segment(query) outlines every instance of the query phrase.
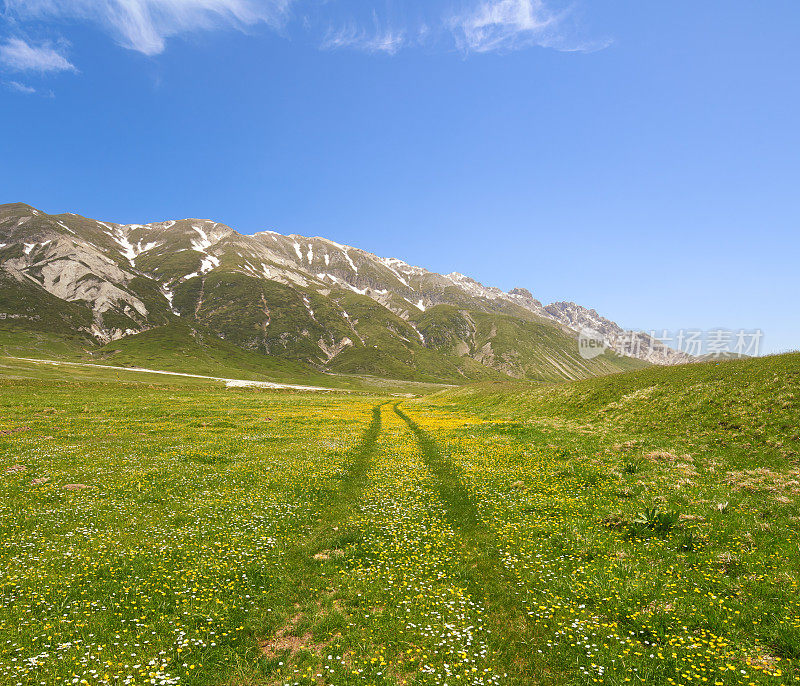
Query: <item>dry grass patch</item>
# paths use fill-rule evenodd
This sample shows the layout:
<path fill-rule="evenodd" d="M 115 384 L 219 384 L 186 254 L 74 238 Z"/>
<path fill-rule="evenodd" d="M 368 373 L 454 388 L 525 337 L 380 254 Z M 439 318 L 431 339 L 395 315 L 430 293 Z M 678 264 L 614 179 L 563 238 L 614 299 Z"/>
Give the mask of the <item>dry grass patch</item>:
<path fill-rule="evenodd" d="M 0 435 L 7 436 L 5 435 L 10 435 L 21 432 L 28 431 L 31 429 L 27 426 L 21 426 L 9 429 L 0 430 Z"/>
<path fill-rule="evenodd" d="M 270 638 L 259 641 L 259 647 L 263 655 L 268 659 L 275 659 L 287 650 L 291 658 L 302 650 L 306 650 L 318 656 L 327 643 L 316 643 L 313 636 L 308 630 L 300 636 L 294 633 L 304 617 L 301 612 L 292 617 Z"/>
<path fill-rule="evenodd" d="M 723 480 L 732 486 L 734 490 L 740 491 L 800 494 L 800 469 L 793 469 L 781 472 L 764 467 L 753 469 L 727 472 Z"/>

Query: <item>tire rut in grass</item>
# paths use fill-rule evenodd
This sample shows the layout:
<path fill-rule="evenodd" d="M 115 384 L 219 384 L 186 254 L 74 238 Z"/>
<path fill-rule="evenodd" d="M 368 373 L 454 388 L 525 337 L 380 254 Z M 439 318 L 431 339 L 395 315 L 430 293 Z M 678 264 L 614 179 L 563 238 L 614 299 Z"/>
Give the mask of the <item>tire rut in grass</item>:
<path fill-rule="evenodd" d="M 448 459 L 442 455 L 436 443 L 427 433 L 399 408 L 399 402 L 392 407 L 396 414 L 404 421 L 415 436 L 424 462 L 436 478 L 438 491 L 445 507 L 448 517 L 461 533 L 476 534 L 483 526 L 476 506 L 469 492 L 463 484 L 461 470 Z"/>
<path fill-rule="evenodd" d="M 515 684 L 532 684 L 550 681 L 549 675 L 543 673 L 535 658 L 539 632 L 536 627 L 528 622 L 525 609 L 517 598 L 516 583 L 504 565 L 491 528 L 481 517 L 474 499 L 464 484 L 462 470 L 441 452 L 435 440 L 403 411 L 396 402 L 393 407 L 395 413 L 405 422 L 416 438 L 423 461 L 436 479 L 436 485 L 448 519 L 463 539 L 463 555 L 460 573 L 467 591 L 473 599 L 484 602 L 493 633 L 492 648 L 507 667 L 509 675 Z"/>
<path fill-rule="evenodd" d="M 312 556 L 331 536 L 331 530 L 335 522 L 344 523 L 369 480 L 368 475 L 377 446 L 377 442 L 382 429 L 381 409 L 386 403 L 381 403 L 372 408 L 372 420 L 363 434 L 359 443 L 352 451 L 348 466 L 331 486 L 329 492 L 319 495 L 320 509 L 318 513 L 318 525 L 306 536 L 298 547 L 298 553 L 308 555 L 309 551 Z"/>
<path fill-rule="evenodd" d="M 371 422 L 365 431 L 358 445 L 352 452 L 352 458 L 348 468 L 341 476 L 336 500 L 331 502 L 332 507 L 340 506 L 350 507 L 364 489 L 368 481 L 368 473 L 372 462 L 372 458 L 376 451 L 377 441 L 382 429 L 381 409 L 386 403 L 381 403 L 372 408 L 372 418 Z"/>
<path fill-rule="evenodd" d="M 339 552 L 339 548 L 349 543 L 353 533 L 348 526 L 353 510 L 369 481 L 369 473 L 382 429 L 382 407 L 388 403 L 381 403 L 372 408 L 372 419 L 357 445 L 351 450 L 347 466 L 337 479 L 315 497 L 319 507 L 315 524 L 288 549 L 283 559 L 283 577 L 276 590 L 274 619 L 283 617 L 283 626 L 274 626 L 271 632 L 256 637 L 263 656 L 276 661 L 282 648 L 289 651 L 289 661 L 293 660 L 297 649 L 310 647 L 316 639 L 314 627 L 324 620 L 324 616 L 336 602 L 337 584 L 335 567 L 325 563 Z M 328 637 L 320 636 L 321 646 L 327 645 Z"/>

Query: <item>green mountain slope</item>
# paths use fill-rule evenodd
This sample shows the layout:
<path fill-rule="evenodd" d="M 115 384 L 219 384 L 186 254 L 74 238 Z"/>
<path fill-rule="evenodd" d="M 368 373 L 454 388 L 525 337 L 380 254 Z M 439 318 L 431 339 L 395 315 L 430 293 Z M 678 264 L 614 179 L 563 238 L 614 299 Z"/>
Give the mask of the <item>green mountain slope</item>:
<path fill-rule="evenodd" d="M 669 367 L 655 367 L 564 384 L 543 386 L 516 381 L 486 383 L 437 394 L 435 404 L 455 407 L 468 405 L 472 411 L 495 417 L 516 417 L 521 421 L 536 421 L 545 418 L 556 423 L 583 425 L 628 438 L 670 442 L 685 449 L 700 445 L 705 449 L 734 450 L 744 455 L 752 451 L 796 460 L 800 454 L 800 430 L 796 424 L 800 412 L 800 352 L 760 358 L 707 362 Z"/>
<path fill-rule="evenodd" d="M 124 338 L 91 350 L 91 361 L 116 366 L 138 366 L 153 369 L 234 378 L 304 383 L 310 385 L 325 385 L 330 377 L 304 364 L 246 351 L 221 339 L 209 332 L 178 322 Z"/>
<path fill-rule="evenodd" d="M 284 360 L 286 370 L 316 369 L 318 373 L 366 374 L 411 380 L 456 383 L 509 376 L 545 381 L 581 378 L 644 366 L 646 361 L 609 354 L 588 361 L 579 357 L 575 330 L 561 320 L 585 322 L 582 308 L 555 308 L 552 314 L 522 288 L 506 293 L 458 274 L 442 275 L 320 238 L 285 236 L 270 231 L 245 237 L 223 224 L 199 218 L 124 226 L 70 214 L 49 215 L 24 204 L 0 205 L 0 345 L 24 346 L 24 340 L 64 340 L 63 345 L 105 354 L 101 347 L 114 343 L 117 355 L 127 346 L 119 342 L 152 330 L 165 346 L 177 346 L 172 362 L 187 356 L 171 332 L 184 331 L 226 342 L 225 351 L 205 343 L 205 360 L 216 359 L 226 368 L 234 348 L 257 356 L 269 374 L 277 369 L 274 359 Z M 654 354 L 648 347 L 644 359 Z"/>
<path fill-rule="evenodd" d="M 468 356 L 480 363 L 511 375 L 537 381 L 554 381 L 566 379 L 577 379 L 620 371 L 647 367 L 647 363 L 641 360 L 619 356 L 609 351 L 591 360 L 584 359 L 580 356 L 572 334 L 531 313 L 520 316 L 464 310 L 445 305 L 439 305 L 428 310 L 415 320 L 421 332 L 432 347 L 456 355 Z"/>

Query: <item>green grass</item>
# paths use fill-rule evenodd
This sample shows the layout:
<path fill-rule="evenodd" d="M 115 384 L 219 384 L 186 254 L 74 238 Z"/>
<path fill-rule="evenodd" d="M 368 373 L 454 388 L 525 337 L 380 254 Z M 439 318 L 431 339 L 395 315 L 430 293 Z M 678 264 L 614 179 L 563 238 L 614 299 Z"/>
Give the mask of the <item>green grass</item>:
<path fill-rule="evenodd" d="M 68 360 L 118 366 L 138 366 L 154 369 L 232 378 L 308 383 L 323 381 L 325 375 L 307 365 L 243 350 L 202 329 L 176 322 L 123 338 L 103 346 L 90 345 L 86 340 L 36 332 L 26 332 L 10 329 L 2 332 L 0 349 L 8 355 L 30 358 L 52 356 Z"/>
<path fill-rule="evenodd" d="M 313 385 L 326 385 L 326 375 L 304 364 L 243 350 L 202 329 L 192 328 L 180 322 L 121 339 L 92 351 L 91 359 L 100 364 L 109 364 L 119 366 L 141 366 L 155 369 L 233 378 L 280 381 Z"/>
<path fill-rule="evenodd" d="M 519 600 L 526 604 L 544 642 L 545 670 L 554 682 L 658 683 L 790 683 L 800 679 L 799 543 L 800 449 L 800 354 L 649 370 L 548 387 L 501 383 L 457 390 L 420 400 L 421 426 L 442 427 L 433 434 L 461 471 L 483 521 L 495 522 L 496 541 L 509 569 L 518 577 Z"/>
<path fill-rule="evenodd" d="M 20 378 L 33 378 L 93 380 L 119 380 L 162 384 L 189 383 L 183 379 L 114 370 L 103 370 L 101 366 L 132 367 L 234 379 L 264 381 L 363 391 L 411 394 L 441 390 L 445 385 L 440 383 L 376 377 L 370 375 L 325 373 L 306 364 L 241 349 L 199 327 L 190 327 L 181 323 L 172 323 L 101 346 L 91 345 L 84 339 L 10 327 L 0 329 L 0 366 L 7 375 L 13 374 Z M 99 365 L 97 369 L 73 365 L 54 367 L 11 359 L 15 357 Z"/>
<path fill-rule="evenodd" d="M 611 433 L 612 438 L 625 436 L 644 445 L 657 446 L 667 441 L 680 450 L 722 450 L 729 459 L 748 459 L 748 455 L 759 459 L 796 458 L 800 436 L 797 423 L 800 400 L 797 389 L 800 382 L 800 353 L 779 356 L 666 367 L 653 367 L 629 373 L 611 375 L 564 385 L 538 386 L 510 382 L 468 387 L 442 396 L 441 403 L 452 402 L 454 407 L 463 407 L 486 416 L 507 417 L 540 422 L 584 424 L 597 434 Z"/>
<path fill-rule="evenodd" d="M 487 383 L 400 401 L 386 395 L 225 390 L 211 382 L 108 376 L 22 379 L 19 366 L 0 365 L 0 684 L 179 684 L 189 686 L 507 684 L 792 684 L 800 681 L 799 547 L 800 354 L 779 357 L 644 370 L 566 384 Z"/>

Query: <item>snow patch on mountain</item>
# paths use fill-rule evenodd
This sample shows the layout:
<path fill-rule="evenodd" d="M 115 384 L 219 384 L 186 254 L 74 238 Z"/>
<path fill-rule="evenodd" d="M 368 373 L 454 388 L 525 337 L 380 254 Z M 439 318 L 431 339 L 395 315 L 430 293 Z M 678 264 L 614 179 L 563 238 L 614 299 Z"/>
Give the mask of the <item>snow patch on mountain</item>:
<path fill-rule="evenodd" d="M 122 253 L 133 267 L 137 253 L 133 245 L 129 241 L 127 237 L 122 232 L 118 227 L 114 233 L 110 234 L 112 239 L 122 248 Z"/>
<path fill-rule="evenodd" d="M 312 320 L 317 321 L 314 311 L 307 296 L 303 296 L 303 301 L 306 308 Z"/>
<path fill-rule="evenodd" d="M 363 295 L 367 295 L 369 288 L 365 288 L 361 289 L 336 276 L 332 274 L 326 273 L 321 273 L 316 276 L 323 280 L 327 278 L 334 282 L 359 294 Z"/>
<path fill-rule="evenodd" d="M 394 274 L 402 284 L 408 288 L 410 288 L 410 284 L 404 275 L 400 273 L 400 269 L 405 268 L 405 272 L 417 270 L 424 271 L 419 268 L 412 267 L 403 261 L 396 258 L 378 258 L 378 261 L 382 264 Z"/>
<path fill-rule="evenodd" d="M 141 240 L 134 244 L 130 242 L 129 234 L 124 233 L 122 226 L 118 226 L 109 231 L 105 232 L 120 246 L 122 254 L 129 262 L 131 266 L 135 266 L 135 260 L 139 255 L 152 249 L 159 244 L 155 241 L 147 242 L 143 245 Z M 129 225 L 123 228 L 128 228 L 131 226 L 138 227 L 140 225 Z"/>
<path fill-rule="evenodd" d="M 326 238 L 322 238 L 321 240 L 323 240 L 339 249 L 340 251 L 344 251 L 346 250 L 348 246 L 343 245 L 336 242 L 330 239 Z"/>
<path fill-rule="evenodd" d="M 219 259 L 216 257 L 211 255 L 207 255 L 201 260 L 200 273 L 205 274 L 209 272 L 216 267 L 218 267 L 220 263 Z M 253 273 L 257 273 L 255 269 L 250 265 L 248 265 Z"/>
<path fill-rule="evenodd" d="M 203 228 L 197 225 L 193 225 L 192 227 L 197 233 L 200 240 L 192 240 L 191 245 L 192 249 L 198 252 L 205 253 L 210 246 L 211 248 L 212 242 Z"/>
<path fill-rule="evenodd" d="M 350 256 L 348 251 L 343 249 L 343 253 L 350 266 L 357 275 L 358 273 L 358 268 L 355 264 Z"/>
<path fill-rule="evenodd" d="M 166 284 L 162 284 L 160 287 L 161 292 L 167 300 L 170 310 L 177 315 L 181 314 L 175 309 L 173 302 L 174 302 L 174 292 Z"/>

